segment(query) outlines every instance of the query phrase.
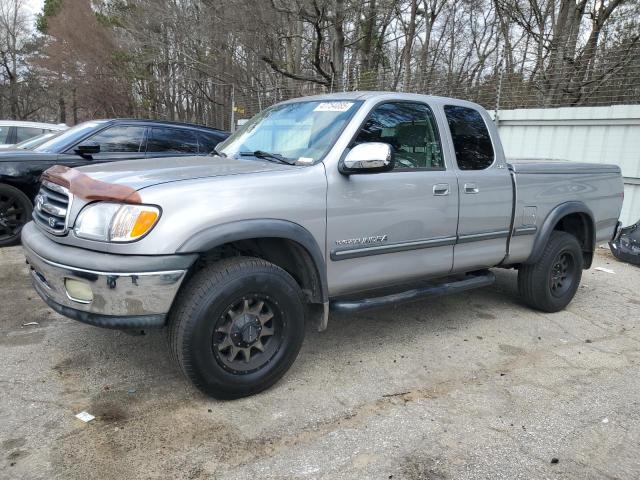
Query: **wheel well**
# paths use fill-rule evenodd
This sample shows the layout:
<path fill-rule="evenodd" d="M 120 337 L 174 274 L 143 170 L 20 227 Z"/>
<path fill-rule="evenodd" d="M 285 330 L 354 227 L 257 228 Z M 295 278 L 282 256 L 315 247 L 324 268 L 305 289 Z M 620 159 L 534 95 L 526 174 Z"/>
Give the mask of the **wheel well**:
<path fill-rule="evenodd" d="M 11 180 L 5 179 L 1 179 L 0 184 L 8 185 L 15 188 L 19 190 L 27 196 L 33 204 L 33 200 L 37 193 L 38 186 L 30 186 L 19 182 L 15 182 Z"/>
<path fill-rule="evenodd" d="M 255 238 L 235 241 L 217 246 L 201 255 L 200 265 L 217 261 L 221 259 L 236 256 L 248 256 L 261 258 L 282 268 L 293 277 L 300 286 L 303 292 L 310 303 L 322 303 L 322 286 L 318 270 L 313 261 L 312 257 L 304 247 L 295 241 L 283 238 Z"/>
<path fill-rule="evenodd" d="M 553 230 L 566 232 L 574 236 L 579 242 L 581 246 L 583 254 L 585 268 L 589 268 L 592 264 L 594 245 L 594 231 L 593 222 L 589 216 L 583 213 L 571 213 L 560 219 L 555 225 Z"/>

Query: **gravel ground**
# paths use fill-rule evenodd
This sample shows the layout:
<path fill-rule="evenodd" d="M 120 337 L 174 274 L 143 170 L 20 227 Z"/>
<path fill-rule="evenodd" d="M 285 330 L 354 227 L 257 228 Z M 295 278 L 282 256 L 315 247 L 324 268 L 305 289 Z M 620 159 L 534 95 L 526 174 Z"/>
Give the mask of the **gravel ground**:
<path fill-rule="evenodd" d="M 40 479 L 137 478 L 205 479 L 288 478 L 335 479 L 447 479 L 640 478 L 640 268 L 617 262 L 606 250 L 600 249 L 594 264 L 614 269 L 616 274 L 587 270 L 576 298 L 566 311 L 545 315 L 520 305 L 515 290 L 516 273 L 497 270 L 497 285 L 457 296 L 430 300 L 356 316 L 332 316 L 328 331 L 319 334 L 309 327 L 301 354 L 289 373 L 271 390 L 240 401 L 220 402 L 205 397 L 191 387 L 171 361 L 161 330 L 137 337 L 83 325 L 51 312 L 31 289 L 20 247 L 0 249 L 0 478 Z M 97 417 L 86 425 L 73 416 L 84 409 Z"/>

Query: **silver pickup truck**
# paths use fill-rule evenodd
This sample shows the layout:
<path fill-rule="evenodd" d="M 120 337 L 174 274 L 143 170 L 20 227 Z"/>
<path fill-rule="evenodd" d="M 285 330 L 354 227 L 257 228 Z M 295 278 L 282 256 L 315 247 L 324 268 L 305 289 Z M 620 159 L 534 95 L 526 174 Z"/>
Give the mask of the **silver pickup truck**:
<path fill-rule="evenodd" d="M 54 166 L 45 173 L 32 220 L 22 231 L 22 242 L 36 290 L 54 311 L 89 324 L 108 328 L 137 329 L 166 326 L 172 352 L 187 377 L 204 392 L 217 398 L 235 398 L 256 393 L 275 383 L 293 363 L 302 344 L 306 318 L 317 322 L 321 330 L 326 328 L 330 311 L 350 312 L 490 285 L 495 280 L 491 267 L 518 269 L 518 289 L 525 304 L 546 312 L 556 312 L 570 303 L 580 282 L 582 270 L 590 267 L 596 245 L 615 236 L 623 198 L 623 183 L 618 166 L 544 161 L 507 163 L 493 121 L 482 107 L 465 101 L 411 94 L 354 92 L 297 99 L 281 103 L 258 114 L 207 157 L 165 158 L 97 164 L 75 169 Z"/>

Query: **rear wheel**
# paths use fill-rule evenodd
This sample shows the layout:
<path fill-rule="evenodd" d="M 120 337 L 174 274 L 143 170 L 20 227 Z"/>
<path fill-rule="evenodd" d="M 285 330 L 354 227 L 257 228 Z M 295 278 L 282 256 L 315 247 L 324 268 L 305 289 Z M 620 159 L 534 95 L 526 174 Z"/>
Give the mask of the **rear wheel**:
<path fill-rule="evenodd" d="M 170 315 L 169 332 L 170 345 L 177 361 L 185 375 L 201 390 L 207 394 L 220 399 L 238 398 L 262 391 L 277 382 L 289 368 L 298 354 L 304 335 L 304 313 L 302 293 L 297 283 L 287 272 L 275 265 L 260 259 L 244 257 L 223 260 L 201 270 L 183 288 Z"/>
<path fill-rule="evenodd" d="M 580 282 L 583 268 L 583 259 L 582 252 L 579 242 L 574 236 L 562 231 L 554 231 L 539 261 L 532 265 L 521 265 L 518 274 L 518 286 L 520 294 L 527 305 L 546 312 L 556 312 L 566 307 L 574 297 Z"/>
<path fill-rule="evenodd" d="M 18 189 L 12 186 L 4 184 L 0 184 L 0 247 L 12 245 L 19 241 L 21 229 L 31 218 L 32 208 L 32 204 L 28 197 Z"/>

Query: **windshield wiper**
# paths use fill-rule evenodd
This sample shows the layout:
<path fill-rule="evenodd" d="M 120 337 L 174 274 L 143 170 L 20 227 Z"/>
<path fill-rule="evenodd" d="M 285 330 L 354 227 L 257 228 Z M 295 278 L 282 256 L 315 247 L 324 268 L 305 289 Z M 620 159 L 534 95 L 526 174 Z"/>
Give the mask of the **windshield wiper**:
<path fill-rule="evenodd" d="M 222 157 L 226 158 L 227 157 L 226 153 L 223 152 L 218 150 L 217 146 L 208 154 L 212 155 L 215 154 Z"/>
<path fill-rule="evenodd" d="M 296 165 L 296 160 L 282 156 L 282 155 L 259 150 L 254 151 L 246 151 L 240 152 L 240 156 L 254 156 L 254 157 L 271 161 L 275 161 L 279 163 L 291 165 Z"/>

